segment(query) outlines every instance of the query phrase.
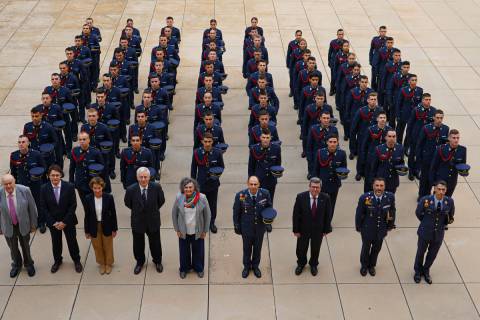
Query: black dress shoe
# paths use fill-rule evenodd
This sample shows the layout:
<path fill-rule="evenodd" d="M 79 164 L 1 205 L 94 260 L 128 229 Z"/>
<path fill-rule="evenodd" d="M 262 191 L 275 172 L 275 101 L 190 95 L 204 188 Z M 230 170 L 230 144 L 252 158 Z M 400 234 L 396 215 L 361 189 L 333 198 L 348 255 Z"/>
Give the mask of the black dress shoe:
<path fill-rule="evenodd" d="M 349 140 L 348 136 L 344 136 L 343 140 L 344 138 L 344 141 L 348 141 Z"/>
<path fill-rule="evenodd" d="M 414 181 L 415 180 L 415 176 L 414 175 L 409 173 L 408 175 L 408 179 L 411 181 Z"/>
<path fill-rule="evenodd" d="M 35 269 L 33 265 L 29 265 L 31 266 L 26 267 L 28 276 L 31 277 L 33 277 L 36 273 Z"/>
<path fill-rule="evenodd" d="M 355 176 L 355 180 L 358 181 L 360 181 L 362 177 L 361 176 L 360 174 L 356 174 Z"/>
<path fill-rule="evenodd" d="M 298 106 L 296 105 L 293 106 L 294 110 L 298 110 Z"/>
<path fill-rule="evenodd" d="M 142 271 L 143 265 L 137 264 L 134 269 L 134 274 L 137 275 Z"/>
<path fill-rule="evenodd" d="M 197 274 L 199 278 L 203 278 L 204 277 L 204 273 L 202 270 L 201 272 L 197 272 Z"/>
<path fill-rule="evenodd" d="M 329 95 L 329 96 L 333 96 L 336 92 L 336 90 L 330 90 Z"/>
<path fill-rule="evenodd" d="M 293 97 L 293 95 L 290 91 L 289 96 L 289 97 Z"/>
<path fill-rule="evenodd" d="M 127 125 L 130 125 L 130 119 L 127 119 L 126 122 Z"/>
<path fill-rule="evenodd" d="M 298 119 L 296 123 L 298 125 L 300 125 L 302 123 L 300 119 Z"/>
<path fill-rule="evenodd" d="M 15 278 L 19 273 L 20 271 L 20 267 L 18 267 L 14 266 L 14 268 L 13 266 L 10 272 L 10 276 L 11 278 Z"/>
<path fill-rule="evenodd" d="M 78 273 L 81 273 L 83 271 L 83 267 L 81 263 L 78 261 L 74 263 L 75 267 L 75 271 Z"/>
<path fill-rule="evenodd" d="M 185 279 L 186 277 L 186 272 L 180 272 L 180 274 L 179 274 L 181 279 Z"/>
<path fill-rule="evenodd" d="M 424 273 L 424 277 L 425 281 L 429 284 L 432 284 L 432 279 L 430 275 L 428 274 L 430 273 Z"/>
<path fill-rule="evenodd" d="M 265 227 L 267 232 L 269 233 L 272 232 L 272 225 L 271 224 L 267 224 Z"/>
<path fill-rule="evenodd" d="M 44 234 L 46 231 L 46 227 L 47 226 L 44 225 L 40 226 L 39 230 L 41 234 Z"/>
<path fill-rule="evenodd" d="M 306 158 L 306 153 L 304 152 L 302 152 L 301 156 L 302 158 Z"/>
<path fill-rule="evenodd" d="M 138 91 L 140 90 L 136 89 L 134 90 L 135 94 L 138 94 L 140 92 Z"/>
<path fill-rule="evenodd" d="M 375 276 L 376 274 L 376 272 L 375 267 L 370 267 L 368 270 L 368 271 L 371 276 Z"/>
<path fill-rule="evenodd" d="M 109 175 L 110 179 L 114 180 L 116 177 L 115 171 L 114 173 L 112 170 L 112 173 L 111 171 Z"/>
<path fill-rule="evenodd" d="M 352 160 L 355 158 L 355 155 L 352 153 L 349 154 L 349 159 Z"/>
<path fill-rule="evenodd" d="M 311 266 L 310 270 L 312 275 L 312 276 L 316 276 L 318 273 L 318 267 L 316 266 Z"/>
<path fill-rule="evenodd" d="M 56 273 L 59 269 L 62 263 L 63 262 L 56 262 L 52 265 L 51 269 L 51 273 Z"/>
<path fill-rule="evenodd" d="M 257 278 L 261 278 L 262 275 L 260 270 L 257 266 L 257 268 L 253 268 L 253 272 L 254 274 Z"/>
<path fill-rule="evenodd" d="M 121 140 L 123 143 L 127 143 L 127 138 L 126 137 L 122 137 Z"/>
<path fill-rule="evenodd" d="M 303 272 L 304 266 L 302 266 L 298 265 L 295 269 L 295 275 L 297 275 L 297 276 L 301 274 Z"/>
<path fill-rule="evenodd" d="M 366 267 L 361 267 L 360 272 L 361 275 L 365 277 L 367 275 L 367 271 L 368 271 Z"/>
<path fill-rule="evenodd" d="M 162 273 L 163 271 L 163 265 L 161 263 L 157 263 L 156 265 L 155 263 L 156 270 L 158 273 Z"/>
<path fill-rule="evenodd" d="M 244 268 L 242 272 L 242 278 L 247 278 L 250 272 L 250 269 L 248 268 Z"/>
<path fill-rule="evenodd" d="M 115 157 L 118 159 L 122 158 L 121 157 L 120 153 L 118 152 L 116 152 Z"/>
<path fill-rule="evenodd" d="M 210 231 L 215 234 L 216 234 L 218 230 L 216 226 L 213 224 L 210 226 Z"/>
<path fill-rule="evenodd" d="M 415 283 L 418 283 L 416 284 L 420 283 L 421 279 L 421 274 L 419 273 L 415 273 L 414 277 L 413 278 Z"/>

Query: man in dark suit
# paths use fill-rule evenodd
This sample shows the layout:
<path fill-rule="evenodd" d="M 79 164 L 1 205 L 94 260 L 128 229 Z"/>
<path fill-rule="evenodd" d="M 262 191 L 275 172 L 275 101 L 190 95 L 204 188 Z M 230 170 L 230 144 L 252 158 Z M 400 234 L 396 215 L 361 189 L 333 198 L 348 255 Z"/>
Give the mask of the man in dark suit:
<path fill-rule="evenodd" d="M 131 210 L 131 225 L 133 237 L 133 246 L 134 256 L 137 262 L 133 272 L 138 275 L 141 271 L 145 262 L 145 233 L 148 236 L 150 249 L 153 261 L 156 267 L 157 272 L 161 273 L 163 271 L 162 258 L 162 252 L 160 236 L 160 227 L 161 223 L 160 216 L 160 209 L 165 202 L 165 198 L 162 188 L 159 183 L 150 182 L 150 172 L 148 168 L 144 167 L 140 167 L 137 171 L 137 179 L 138 183 L 132 185 L 127 188 L 124 200 L 125 205 Z"/>
<path fill-rule="evenodd" d="M 300 275 L 307 262 L 307 252 L 310 243 L 311 245 L 311 255 L 309 263 L 311 270 L 311 274 L 315 277 L 318 273 L 318 259 L 323 236 L 332 231 L 331 223 L 332 213 L 332 208 L 330 198 L 326 193 L 320 192 L 322 185 L 321 180 L 316 177 L 310 178 L 309 190 L 298 194 L 297 195 L 293 211 L 293 232 L 297 240 L 296 254 L 297 256 L 297 267 L 295 270 L 295 275 Z"/>
<path fill-rule="evenodd" d="M 79 248 L 76 236 L 76 226 L 78 222 L 75 211 L 77 206 L 75 188 L 73 184 L 62 180 L 64 175 L 62 169 L 57 165 L 51 165 L 48 171 L 48 176 L 50 181 L 42 185 L 40 193 L 39 211 L 45 214 L 48 228 L 49 226 L 52 242 L 52 247 L 54 259 L 54 263 L 51 268 L 51 273 L 56 273 L 59 269 L 62 262 L 62 230 L 65 235 L 69 252 L 71 257 L 74 262 L 76 272 L 81 273 L 83 269 L 80 259 Z"/>

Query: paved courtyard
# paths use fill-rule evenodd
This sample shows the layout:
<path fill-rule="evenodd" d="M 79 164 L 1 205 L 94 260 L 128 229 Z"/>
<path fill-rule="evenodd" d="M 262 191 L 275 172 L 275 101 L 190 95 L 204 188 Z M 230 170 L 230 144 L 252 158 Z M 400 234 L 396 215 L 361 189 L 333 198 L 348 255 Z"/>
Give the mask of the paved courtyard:
<path fill-rule="evenodd" d="M 480 109 L 480 2 L 473 0 L 444 1 L 386 0 L 260 0 L 56 1 L 0 1 L 0 172 L 7 172 L 9 165 L 9 153 L 16 149 L 16 139 L 29 116 L 30 108 L 39 103 L 42 89 L 49 84 L 50 73 L 58 71 L 58 62 L 64 59 L 64 50 L 79 32 L 85 18 L 92 16 L 102 32 L 102 66 L 106 70 L 127 18 L 133 18 L 143 37 L 144 54 L 141 60 L 140 85 L 144 89 L 148 71 L 150 49 L 155 46 L 166 16 L 171 15 L 182 32 L 181 61 L 167 150 L 161 178 L 167 201 L 162 211 L 163 273 L 158 274 L 151 263 L 135 277 L 129 214 L 123 204 L 123 190 L 117 178 L 113 186 L 121 230 L 115 241 L 115 265 L 111 276 L 102 276 L 98 273 L 92 246 L 83 236 L 83 212 L 80 205 L 77 213 L 80 219 L 78 236 L 84 272 L 77 274 L 64 246 L 64 263 L 56 275 L 49 273 L 52 262 L 50 235 L 36 232 L 31 243 L 37 275 L 30 279 L 24 270 L 16 279 L 9 279 L 10 255 L 4 239 L 0 240 L 0 318 L 7 319 L 270 319 L 478 319 L 480 306 Z M 306 189 L 306 161 L 300 157 L 301 148 L 292 101 L 288 96 L 288 74 L 284 63 L 286 48 L 296 29 L 302 29 L 328 87 L 329 70 L 326 59 L 329 41 L 334 37 L 337 28 L 342 27 L 364 67 L 363 72 L 369 76 L 368 53 L 371 38 L 381 24 L 387 25 L 404 59 L 412 62 L 412 72 L 419 76 L 419 85 L 433 96 L 433 105 L 446 111 L 445 123 L 461 131 L 461 144 L 468 146 L 468 162 L 473 168 L 468 178 L 461 178 L 454 197 L 457 207 L 455 222 L 450 228 L 431 272 L 434 284 L 414 284 L 412 277 L 418 225 L 414 212 L 418 184 L 402 179 L 397 195 L 397 229 L 389 234 L 379 258 L 376 277 L 359 276 L 360 237 L 354 228 L 354 208 L 364 186 L 350 177 L 341 189 L 333 222 L 334 229 L 322 245 L 318 277 L 312 277 L 308 271 L 295 277 L 295 240 L 291 231 L 291 215 L 295 194 Z M 224 59 L 230 89 L 224 100 L 223 128 L 229 148 L 225 156 L 226 166 L 219 197 L 218 233 L 207 236 L 207 271 L 204 279 L 190 273 L 183 281 L 178 276 L 178 243 L 172 227 L 170 211 L 180 178 L 190 173 L 194 98 L 200 60 L 202 34 L 212 16 L 217 19 L 227 47 Z M 243 31 L 252 16 L 257 16 L 264 30 L 270 57 L 269 71 L 273 74 L 277 94 L 281 102 L 278 123 L 286 172 L 279 182 L 274 206 L 280 211 L 272 233 L 265 237 L 261 267 L 264 277 L 241 279 L 241 238 L 234 233 L 232 223 L 233 194 L 244 187 L 247 173 L 247 141 L 248 102 L 241 73 Z"/>

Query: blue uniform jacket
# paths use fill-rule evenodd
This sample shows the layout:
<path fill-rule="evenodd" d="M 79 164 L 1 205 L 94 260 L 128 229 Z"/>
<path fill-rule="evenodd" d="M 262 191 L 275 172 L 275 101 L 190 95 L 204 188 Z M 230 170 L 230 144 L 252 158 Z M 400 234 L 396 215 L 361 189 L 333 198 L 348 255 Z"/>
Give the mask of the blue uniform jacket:
<path fill-rule="evenodd" d="M 220 185 L 220 178 L 212 178 L 209 173 L 209 169 L 212 167 L 220 167 L 225 168 L 222 152 L 216 148 L 212 148 L 210 152 L 207 152 L 202 146 L 194 150 L 193 152 L 191 164 L 191 177 L 197 180 L 200 186 L 200 191 L 211 191 L 218 188 Z"/>
<path fill-rule="evenodd" d="M 244 189 L 236 194 L 233 207 L 233 223 L 235 228 L 241 230 L 242 235 L 248 237 L 262 236 L 265 231 L 265 225 L 262 218 L 261 213 L 265 208 L 273 207 L 269 191 L 263 188 L 259 188 L 256 195 L 256 200 L 254 204 L 248 189 Z"/>
<path fill-rule="evenodd" d="M 458 172 L 455 166 L 461 163 L 466 163 L 467 153 L 466 147 L 460 145 L 454 149 L 449 146 L 451 145 L 447 143 L 437 147 L 434 153 L 430 169 L 430 181 L 433 183 L 438 180 L 442 180 L 446 181 L 449 186 L 453 183 L 456 183 L 458 176 Z"/>
<path fill-rule="evenodd" d="M 455 212 L 455 206 L 452 198 L 445 196 L 441 199 L 442 207 L 439 213 L 436 209 L 436 199 L 435 195 L 429 195 L 421 198 L 418 202 L 417 207 L 415 212 L 417 217 L 421 221 L 417 231 L 417 235 L 421 238 L 427 241 L 442 241 L 444 237 L 445 229 L 453 220 Z"/>
<path fill-rule="evenodd" d="M 338 190 L 342 185 L 341 181 L 338 177 L 336 172 L 336 168 L 342 167 L 347 168 L 347 160 L 345 151 L 338 148 L 334 153 L 329 153 L 328 148 L 324 148 L 317 151 L 314 161 L 315 161 L 315 168 L 314 170 L 315 176 L 319 177 L 322 181 L 322 192 L 334 192 Z"/>
<path fill-rule="evenodd" d="M 282 163 L 281 158 L 281 147 L 276 144 L 270 144 L 270 146 L 266 148 L 263 148 L 260 143 L 249 147 L 250 148 L 248 166 L 248 176 L 256 175 L 264 187 L 268 185 L 275 185 L 277 182 L 277 178 L 273 176 L 270 170 L 270 167 L 275 166 L 281 166 Z"/>
<path fill-rule="evenodd" d="M 355 221 L 356 230 L 361 233 L 363 240 L 371 241 L 374 240 L 381 240 L 386 236 L 388 231 L 394 228 L 396 215 L 395 198 L 394 194 L 386 191 L 382 196 L 380 203 L 376 200 L 375 193 L 371 191 L 360 196 L 356 210 Z"/>

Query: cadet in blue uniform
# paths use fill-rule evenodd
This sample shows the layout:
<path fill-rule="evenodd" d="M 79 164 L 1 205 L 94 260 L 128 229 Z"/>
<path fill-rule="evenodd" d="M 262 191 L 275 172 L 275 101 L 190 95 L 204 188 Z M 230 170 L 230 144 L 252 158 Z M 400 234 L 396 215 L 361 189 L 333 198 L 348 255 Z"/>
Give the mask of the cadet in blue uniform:
<path fill-rule="evenodd" d="M 258 79 L 261 77 L 265 77 L 267 81 L 267 86 L 273 88 L 274 88 L 273 78 L 271 73 L 267 72 L 267 62 L 264 60 L 259 60 L 257 63 L 257 71 L 249 75 L 248 81 L 247 82 L 246 89 L 247 95 L 249 95 L 254 87 L 258 86 Z"/>
<path fill-rule="evenodd" d="M 385 45 L 378 50 L 376 50 L 372 60 L 372 70 L 375 70 L 375 74 L 371 75 L 377 78 L 371 82 L 376 85 L 378 86 L 373 88 L 376 90 L 380 90 L 381 75 L 384 71 L 385 66 L 388 62 L 392 60 L 393 56 L 393 52 L 397 49 L 393 47 L 394 43 L 394 39 L 391 37 L 386 37 L 385 41 Z"/>
<path fill-rule="evenodd" d="M 270 167 L 274 166 L 281 166 L 281 149 L 280 145 L 271 143 L 271 132 L 266 129 L 262 131 L 261 138 L 261 142 L 250 147 L 248 166 L 248 175 L 251 176 L 256 175 L 260 181 L 261 186 L 269 191 L 273 203 L 277 181 L 277 177 L 272 174 Z"/>
<path fill-rule="evenodd" d="M 142 142 L 140 137 L 137 135 L 132 135 L 130 138 L 130 146 L 122 150 L 120 158 L 120 165 L 121 181 L 125 190 L 129 186 L 137 182 L 136 176 L 136 172 L 138 168 L 143 167 L 153 167 L 153 156 L 151 151 L 141 145 Z"/>
<path fill-rule="evenodd" d="M 290 88 L 290 92 L 289 96 L 293 96 L 294 92 L 295 85 L 294 70 L 295 72 L 297 62 L 302 60 L 306 54 L 308 58 L 309 57 L 311 53 L 309 49 L 307 49 L 307 44 L 306 40 L 302 38 L 299 41 L 298 47 L 294 50 L 293 51 L 289 58 L 289 74 L 290 80 L 289 84 Z"/>
<path fill-rule="evenodd" d="M 90 140 L 90 144 L 98 150 L 102 152 L 104 163 L 106 167 L 105 172 L 108 173 L 111 179 L 116 179 L 115 168 L 115 154 L 113 144 L 113 140 L 109 129 L 105 123 L 98 122 L 98 112 L 95 108 L 90 108 L 87 112 L 87 123 L 81 126 L 81 132 L 85 132 L 89 134 Z M 107 141 L 112 143 L 110 150 L 106 149 L 102 151 L 102 143 Z"/>
<path fill-rule="evenodd" d="M 213 147 L 219 143 L 225 143 L 222 127 L 216 124 L 215 125 L 214 117 L 213 113 L 209 111 L 206 111 L 203 116 L 203 123 L 199 124 L 195 130 L 194 139 L 194 149 L 195 149 L 201 146 L 203 138 L 206 133 L 210 133 L 213 138 Z"/>
<path fill-rule="evenodd" d="M 329 95 L 332 96 L 334 95 L 336 91 L 335 86 L 335 67 L 334 69 L 335 63 L 335 59 L 336 55 L 342 48 L 342 47 L 344 40 L 344 30 L 342 29 L 338 29 L 336 35 L 337 33 L 337 38 L 330 41 L 328 55 L 328 65 L 330 69 L 331 73 L 330 82 L 330 91 Z"/>
<path fill-rule="evenodd" d="M 244 37 L 247 38 L 249 34 L 253 31 L 254 31 L 261 36 L 263 36 L 264 35 L 263 28 L 259 26 L 258 25 L 258 18 L 256 17 L 252 17 L 250 21 L 252 25 L 246 28 L 244 33 Z"/>
<path fill-rule="evenodd" d="M 266 208 L 272 207 L 272 201 L 268 190 L 260 187 L 260 180 L 255 176 L 250 176 L 248 180 L 248 188 L 241 191 L 236 194 L 233 207 L 233 222 L 235 233 L 242 236 L 243 246 L 243 266 L 242 277 L 247 278 L 252 269 L 255 275 L 258 279 L 262 276 L 259 266 L 261 259 L 261 252 L 264 235 L 266 228 L 262 218 L 261 212 Z"/>
<path fill-rule="evenodd" d="M 293 92 L 294 109 L 298 111 L 298 107 L 300 104 L 300 95 L 302 91 L 303 87 L 309 84 L 309 77 L 305 78 L 306 82 L 302 87 L 298 82 L 299 76 L 308 66 L 308 61 L 311 57 L 312 59 L 311 52 L 308 48 L 303 51 L 302 59 L 298 60 L 295 64 L 292 70 Z M 314 67 L 314 72 L 316 69 Z"/>
<path fill-rule="evenodd" d="M 223 83 L 223 73 L 217 72 L 214 68 L 214 63 L 211 61 L 206 61 L 204 65 L 204 67 L 205 71 L 201 72 L 199 75 L 197 83 L 197 89 L 203 86 L 204 86 L 204 80 L 206 76 L 212 76 L 213 81 L 213 85 L 214 87 L 218 87 L 222 85 Z"/>
<path fill-rule="evenodd" d="M 310 81 L 310 75 L 314 74 L 320 75 L 319 84 L 322 85 L 322 77 L 321 73 L 317 68 L 316 61 L 315 57 L 309 56 L 306 62 L 304 69 L 299 70 L 299 72 L 295 72 L 294 99 L 294 105 L 299 107 L 301 98 L 301 94 L 304 87 L 309 85 Z"/>
<path fill-rule="evenodd" d="M 248 125 L 249 130 L 250 129 L 254 126 L 258 124 L 259 124 L 259 112 L 262 110 L 266 110 L 270 116 L 270 121 L 274 122 L 275 124 L 277 121 L 276 116 L 277 112 L 276 108 L 270 104 L 268 100 L 268 96 L 265 92 L 261 92 L 259 95 L 259 103 L 254 105 L 251 109 L 250 118 Z"/>
<path fill-rule="evenodd" d="M 313 173 L 317 151 L 326 147 L 328 137 L 333 135 L 338 136 L 338 131 L 336 127 L 331 124 L 330 119 L 331 121 L 330 113 L 326 112 L 321 112 L 318 116 L 316 123 L 310 126 L 307 137 L 304 139 L 307 140 L 305 151 L 306 151 L 308 167 L 308 174 L 307 178 L 314 177 Z"/>
<path fill-rule="evenodd" d="M 320 191 L 327 193 L 330 197 L 332 212 L 332 219 L 333 217 L 334 211 L 339 189 L 342 185 L 336 171 L 337 168 L 347 168 L 346 152 L 340 149 L 339 146 L 338 135 L 330 135 L 327 139 L 327 146 L 324 148 L 317 151 L 314 161 L 314 170 L 311 175 L 318 177 L 322 180 L 322 190 Z"/>
<path fill-rule="evenodd" d="M 86 200 L 86 196 L 92 192 L 89 183 L 91 178 L 88 166 L 94 164 L 105 164 L 101 152 L 90 145 L 90 139 L 88 133 L 84 132 L 80 132 L 78 136 L 79 146 L 73 148 L 71 154 L 71 158 L 69 172 L 69 182 L 74 184 L 84 208 L 87 205 Z M 104 172 L 100 173 L 100 176 L 108 178 L 108 169 L 105 167 Z M 105 192 L 111 192 L 111 190 L 107 189 L 109 185 L 106 185 Z"/>
<path fill-rule="evenodd" d="M 52 125 L 47 122 L 42 120 L 42 114 L 39 109 L 35 107 L 31 109 L 31 117 L 32 121 L 25 124 L 23 130 L 23 135 L 27 136 L 30 142 L 30 148 L 35 149 L 33 150 L 41 151 L 40 146 L 46 144 L 51 144 L 54 148 L 46 153 L 42 154 L 44 158 L 47 169 L 49 166 L 57 161 L 56 155 L 56 150 L 61 150 L 61 147 L 57 147 L 59 143 L 57 134 L 54 129 Z"/>
<path fill-rule="evenodd" d="M 160 81 L 160 77 L 156 74 L 152 74 L 151 76 L 150 74 L 150 81 L 153 103 L 156 105 L 163 105 L 167 106 L 169 110 L 173 110 L 172 102 L 170 96 L 165 88 L 160 87 L 161 83 Z"/>
<path fill-rule="evenodd" d="M 200 190 L 207 198 L 211 212 L 210 229 L 211 233 L 217 233 L 217 228 L 215 223 L 217 212 L 217 206 L 218 190 L 220 185 L 220 181 L 219 177 L 215 177 L 210 174 L 210 168 L 217 167 L 225 168 L 222 153 L 220 150 L 213 147 L 213 142 L 214 142 L 212 134 L 208 133 L 203 134 L 202 146 L 194 150 L 193 153 L 191 165 L 191 177 L 197 180 L 200 186 Z"/>
<path fill-rule="evenodd" d="M 437 147 L 447 142 L 448 140 L 449 127 L 443 123 L 444 112 L 438 108 L 435 112 L 432 123 L 427 124 L 423 126 L 418 135 L 418 139 L 416 145 L 416 154 L 415 159 L 416 163 L 415 168 L 420 175 L 419 192 L 419 198 L 430 194 L 432 184 L 429 179 L 430 169 L 431 163 Z"/>
<path fill-rule="evenodd" d="M 74 51 L 74 56 L 75 58 L 80 60 L 81 61 L 91 57 L 91 52 L 89 48 L 87 46 L 83 45 L 83 39 L 82 35 L 79 35 L 75 36 L 74 46 L 72 47 Z"/>
<path fill-rule="evenodd" d="M 396 126 L 397 136 L 397 140 L 399 143 L 403 143 L 404 132 L 412 111 L 422 100 L 423 90 L 422 88 L 417 86 L 417 76 L 411 73 L 407 85 L 400 89 L 397 97 L 396 106 L 396 113 L 395 111 L 397 122 Z"/>
<path fill-rule="evenodd" d="M 249 131 L 249 146 L 251 146 L 261 142 L 261 134 L 264 129 L 268 129 L 270 132 L 272 137 L 271 142 L 279 142 L 279 138 L 276 126 L 270 120 L 270 116 L 267 110 L 261 108 L 257 115 L 258 117 L 258 124 L 251 127 Z"/>
<path fill-rule="evenodd" d="M 215 19 L 210 19 L 209 24 L 210 24 L 210 28 L 205 29 L 203 33 L 203 39 L 208 38 L 210 31 L 213 30 L 216 32 L 216 38 L 219 39 L 223 39 L 222 31 L 221 30 L 217 28 L 217 20 Z"/>
<path fill-rule="evenodd" d="M 380 177 L 385 180 L 385 190 L 394 193 L 399 185 L 399 176 L 395 166 L 404 165 L 404 153 L 403 146 L 396 142 L 396 133 L 393 129 L 387 132 L 386 139 L 386 143 L 380 145 L 375 148 L 375 155 L 371 164 L 369 176 L 373 178 Z"/>
<path fill-rule="evenodd" d="M 311 126 L 318 123 L 320 115 L 325 112 L 329 113 L 331 119 L 333 116 L 333 108 L 329 105 L 325 103 L 325 96 L 321 92 L 317 92 L 314 98 L 315 102 L 307 106 L 304 113 L 303 120 L 301 128 L 302 150 L 302 157 L 306 157 L 306 153 L 309 131 Z"/>
<path fill-rule="evenodd" d="M 385 93 L 385 97 L 387 108 L 389 112 L 387 116 L 389 124 L 392 128 L 395 128 L 396 112 L 396 100 L 399 92 L 402 88 L 408 84 L 408 80 L 410 76 L 409 70 L 410 70 L 410 61 L 403 61 L 400 68 L 400 71 L 394 74 L 386 84 Z"/>
<path fill-rule="evenodd" d="M 424 93 L 422 96 L 422 102 L 413 109 L 410 116 L 409 120 L 407 124 L 406 133 L 405 143 L 410 143 L 404 147 L 410 151 L 408 155 L 409 178 L 412 182 L 418 171 L 415 166 L 416 162 L 415 160 L 417 139 L 419 136 L 420 132 L 425 125 L 432 122 L 436 109 L 435 107 L 431 106 L 431 95 L 428 93 Z"/>
<path fill-rule="evenodd" d="M 31 176 L 30 171 L 31 169 L 39 167 L 45 169 L 46 167 L 44 159 L 39 151 L 29 148 L 30 143 L 28 137 L 24 135 L 20 135 L 18 138 L 18 146 L 19 150 L 15 151 L 10 154 L 10 173 L 15 179 L 17 184 L 21 184 L 30 188 L 36 204 L 38 206 L 40 199 L 40 188 L 43 183 L 46 182 L 46 175 L 42 173 L 42 176 Z M 46 230 L 46 218 L 43 212 L 38 211 L 38 227 L 43 235 Z"/>
<path fill-rule="evenodd" d="M 93 18 L 89 17 L 85 20 L 85 23 L 89 25 L 91 29 L 91 33 L 96 36 L 99 42 L 101 42 L 102 41 L 101 32 L 99 28 L 94 26 L 93 23 L 94 23 Z"/>
<path fill-rule="evenodd" d="M 179 29 L 172 24 L 174 24 L 174 20 L 173 17 L 169 16 L 167 17 L 166 18 L 166 27 L 167 27 L 171 28 L 172 32 L 172 37 L 175 37 L 178 43 L 179 45 L 181 41 L 181 34 L 180 29 Z M 163 27 L 161 33 L 163 34 Z"/>
<path fill-rule="evenodd" d="M 295 33 L 295 39 L 290 41 L 287 48 L 286 61 L 286 67 L 289 68 L 290 68 L 289 61 L 290 63 L 290 57 L 294 50 L 298 48 L 299 47 L 299 43 L 302 38 L 302 30 L 296 30 Z"/>
<path fill-rule="evenodd" d="M 376 155 L 375 151 L 376 147 L 386 142 L 386 136 L 388 131 L 392 130 L 392 128 L 386 124 L 387 120 L 387 116 L 385 111 L 380 111 L 377 116 L 377 123 L 368 127 L 363 137 L 363 141 L 360 142 L 360 149 L 357 161 L 357 170 L 360 169 L 360 173 L 364 178 L 364 192 L 367 192 L 371 190 L 371 186 L 372 178 L 374 178 L 370 176 L 370 165 L 373 161 Z M 358 162 L 362 162 L 359 164 Z"/>
<path fill-rule="evenodd" d="M 68 67 L 70 72 L 77 78 L 79 83 L 80 93 L 78 96 L 78 102 L 79 110 L 81 113 L 86 105 L 90 104 L 91 100 L 90 94 L 92 87 L 91 87 L 89 71 L 90 66 L 82 61 L 75 58 L 74 48 L 70 47 L 65 49 L 66 60 L 63 62 L 66 63 Z"/>
<path fill-rule="evenodd" d="M 422 275 L 428 284 L 432 283 L 430 272 L 431 267 L 443 242 L 445 230 L 448 229 L 448 225 L 454 222 L 455 207 L 453 199 L 446 195 L 448 186 L 445 181 L 440 180 L 435 183 L 434 188 L 434 194 L 422 197 L 418 202 L 415 213 L 420 222 L 417 233 L 418 237 L 417 250 L 414 265 L 414 282 L 420 283 Z"/>
<path fill-rule="evenodd" d="M 362 246 L 360 258 L 361 265 L 360 272 L 361 276 L 366 276 L 367 272 L 372 276 L 376 276 L 376 269 L 377 259 L 387 232 L 395 228 L 395 218 L 396 214 L 395 199 L 395 195 L 385 190 L 385 180 L 382 178 L 375 178 L 373 182 L 373 191 L 368 192 L 360 196 L 356 210 L 355 221 L 356 230 L 361 233 L 362 241 Z"/>
<path fill-rule="evenodd" d="M 88 47 L 91 51 L 92 63 L 93 68 L 90 69 L 91 71 L 89 78 L 91 82 L 91 87 L 92 89 L 96 87 L 98 81 L 100 69 L 100 56 L 101 52 L 98 38 L 92 32 L 90 25 L 84 24 L 82 28 L 83 45 Z"/>
<path fill-rule="evenodd" d="M 208 92 L 207 91 L 204 95 L 204 103 L 203 103 L 196 105 L 195 109 L 194 126 L 194 130 L 201 123 L 203 116 L 206 111 L 210 111 L 215 117 L 219 122 L 221 124 L 222 120 L 221 113 L 221 108 L 216 104 L 212 102 L 212 94 Z"/>
<path fill-rule="evenodd" d="M 209 75 L 205 75 L 204 80 L 204 86 L 201 87 L 197 89 L 195 103 L 197 105 L 205 102 L 203 96 L 204 98 L 205 93 L 209 92 L 212 96 L 212 101 L 215 102 L 222 102 L 222 93 L 219 88 L 220 87 L 214 87 L 213 84 L 213 77 Z"/>
<path fill-rule="evenodd" d="M 372 87 L 376 90 L 377 90 L 377 86 L 376 77 L 377 71 L 373 62 L 375 56 L 380 48 L 384 47 L 386 42 L 386 36 L 387 30 L 386 26 L 379 26 L 378 36 L 373 37 L 371 43 L 369 53 L 369 63 L 372 67 Z"/>
<path fill-rule="evenodd" d="M 429 175 L 430 182 L 441 180 L 445 181 L 447 185 L 446 195 L 451 198 L 456 187 L 458 176 L 458 172 L 456 168 L 456 164 L 466 164 L 467 152 L 466 147 L 459 144 L 460 134 L 457 129 L 451 129 L 448 136 L 448 143 L 438 146 L 434 152 Z"/>
<path fill-rule="evenodd" d="M 314 98 L 317 93 L 318 92 L 324 95 L 326 100 L 326 92 L 325 88 L 321 86 L 319 82 L 321 78 L 321 74 L 315 70 L 309 77 L 310 84 L 304 87 L 300 95 L 297 124 L 302 124 L 306 106 L 307 106 L 314 102 Z"/>
<path fill-rule="evenodd" d="M 340 48 L 335 55 L 333 59 L 333 70 L 330 71 L 333 73 L 332 76 L 331 82 L 335 83 L 336 85 L 336 79 L 340 65 L 347 61 L 347 58 L 350 51 L 350 44 L 348 40 L 345 39 L 344 38 Z M 334 93 L 335 95 L 336 93 L 336 87 Z"/>
<path fill-rule="evenodd" d="M 270 104 L 275 107 L 277 114 L 280 106 L 280 102 L 273 88 L 267 86 L 267 79 L 264 77 L 259 77 L 257 81 L 257 86 L 253 88 L 252 89 L 249 96 L 250 97 L 249 102 L 249 108 L 252 108 L 255 104 L 259 103 L 259 98 L 261 93 L 265 92 L 267 95 Z"/>
<path fill-rule="evenodd" d="M 351 52 L 347 55 L 347 60 L 341 64 L 338 68 L 336 78 L 336 87 L 335 102 L 337 106 L 340 110 L 345 110 L 345 101 L 344 101 L 346 94 L 344 91 L 346 88 L 346 79 L 351 73 L 352 75 L 353 70 L 357 65 L 356 58 L 356 54 Z"/>
<path fill-rule="evenodd" d="M 339 110 L 342 123 L 344 126 L 344 133 L 345 131 L 344 140 L 346 141 L 350 138 L 351 124 L 356 113 L 359 109 L 367 104 L 367 100 L 370 94 L 374 92 L 371 88 L 368 87 L 368 77 L 364 75 L 359 77 L 359 86 L 351 89 L 345 98 L 345 108 L 341 108 Z"/>
<path fill-rule="evenodd" d="M 392 59 L 387 62 L 385 66 L 381 72 L 379 79 L 378 88 L 379 98 L 379 102 L 384 108 L 386 107 L 390 108 L 390 106 L 385 98 L 386 96 L 386 89 L 387 85 L 396 73 L 400 71 L 402 63 L 401 58 L 401 51 L 398 49 L 394 49 L 392 53 Z M 389 109 L 386 109 L 387 113 L 389 112 Z"/>

